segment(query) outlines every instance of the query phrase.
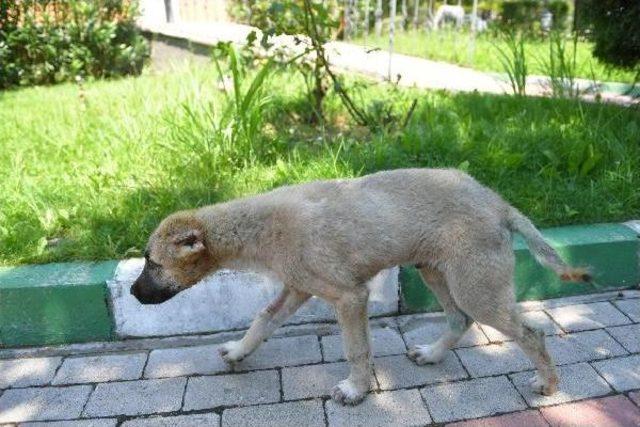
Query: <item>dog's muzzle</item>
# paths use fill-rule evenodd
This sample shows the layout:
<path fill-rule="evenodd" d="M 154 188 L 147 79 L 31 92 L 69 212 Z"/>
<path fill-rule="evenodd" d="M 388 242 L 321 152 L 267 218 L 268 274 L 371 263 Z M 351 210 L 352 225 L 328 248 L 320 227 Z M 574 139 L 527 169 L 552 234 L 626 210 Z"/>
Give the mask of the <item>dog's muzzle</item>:
<path fill-rule="evenodd" d="M 142 273 L 130 288 L 130 293 L 142 304 L 159 304 L 164 302 L 176 295 L 178 291 L 168 288 L 155 286 L 149 282 L 146 272 L 144 270 Z"/>

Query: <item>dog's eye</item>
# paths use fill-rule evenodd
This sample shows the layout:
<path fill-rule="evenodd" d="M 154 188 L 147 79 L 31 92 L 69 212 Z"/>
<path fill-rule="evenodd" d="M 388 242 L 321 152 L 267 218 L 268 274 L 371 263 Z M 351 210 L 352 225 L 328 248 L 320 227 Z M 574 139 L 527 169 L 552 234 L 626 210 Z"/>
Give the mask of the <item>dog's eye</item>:
<path fill-rule="evenodd" d="M 150 267 L 155 269 L 163 267 L 162 266 L 162 265 L 155 262 L 149 258 L 147 258 L 147 262 Z"/>

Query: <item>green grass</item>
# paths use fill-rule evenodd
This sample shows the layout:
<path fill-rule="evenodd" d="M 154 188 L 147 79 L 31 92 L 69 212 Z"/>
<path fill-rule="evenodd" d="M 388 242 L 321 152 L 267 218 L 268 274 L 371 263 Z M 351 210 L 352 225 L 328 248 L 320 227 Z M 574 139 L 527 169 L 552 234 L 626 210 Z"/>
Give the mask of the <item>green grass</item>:
<path fill-rule="evenodd" d="M 463 168 L 496 190 L 541 226 L 635 219 L 640 211 L 640 117 L 637 110 L 565 100 L 401 90 L 382 85 L 354 91 L 359 103 L 390 102 L 397 115 L 416 97 L 419 104 L 405 131 L 370 133 L 351 124 L 334 95 L 327 100 L 329 125 L 319 130 L 303 125 L 301 118 L 309 110 L 300 94 L 302 83 L 295 74 L 274 73 L 247 116 L 254 129 L 239 127 L 235 114 L 226 121 L 220 119 L 228 104 L 218 86 L 213 68 L 191 66 L 170 73 L 86 84 L 84 90 L 73 84 L 0 93 L 0 264 L 105 259 L 139 255 L 149 234 L 163 217 L 176 209 L 189 208 L 267 190 L 280 185 L 316 179 L 355 176 L 382 169 L 414 166 Z"/>
<path fill-rule="evenodd" d="M 504 73 L 496 45 L 505 48 L 505 42 L 488 31 L 478 34 L 474 43 L 471 33 L 445 29 L 437 32 L 425 31 L 395 31 L 394 52 L 452 63 L 484 71 Z M 585 41 L 579 41 L 577 45 L 576 64 L 576 77 L 601 81 L 621 82 L 630 84 L 634 82 L 635 73 L 624 69 L 608 67 L 597 61 L 592 54 L 593 44 Z M 549 41 L 545 39 L 531 39 L 527 40 L 525 46 L 526 60 L 530 75 L 547 75 L 544 63 L 549 60 Z M 380 37 L 368 36 L 367 45 L 387 50 L 389 46 L 388 35 L 384 34 Z M 357 43 L 363 43 L 363 39 L 357 39 Z M 572 44 L 569 40 L 567 46 Z"/>

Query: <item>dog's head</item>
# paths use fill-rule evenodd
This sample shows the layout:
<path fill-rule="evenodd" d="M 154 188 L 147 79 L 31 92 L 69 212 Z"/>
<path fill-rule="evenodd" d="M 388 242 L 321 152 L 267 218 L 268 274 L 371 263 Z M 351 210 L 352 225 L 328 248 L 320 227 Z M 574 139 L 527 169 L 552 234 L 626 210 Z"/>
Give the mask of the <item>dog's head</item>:
<path fill-rule="evenodd" d="M 164 219 L 150 237 L 145 253 L 145 264 L 142 272 L 131 288 L 131 293 L 143 304 L 159 304 L 171 298 L 180 292 L 194 285 L 214 268 L 214 262 L 205 240 L 206 231 L 202 222 L 194 216 L 192 212 L 187 211 L 176 213 Z"/>

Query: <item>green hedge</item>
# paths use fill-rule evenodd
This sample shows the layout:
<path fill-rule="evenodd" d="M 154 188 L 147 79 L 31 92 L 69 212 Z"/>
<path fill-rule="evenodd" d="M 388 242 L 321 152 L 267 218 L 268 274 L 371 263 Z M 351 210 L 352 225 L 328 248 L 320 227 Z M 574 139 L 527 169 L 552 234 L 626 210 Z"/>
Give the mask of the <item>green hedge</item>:
<path fill-rule="evenodd" d="M 501 24 L 504 26 L 521 29 L 529 32 L 538 30 L 542 12 L 546 9 L 552 13 L 553 17 L 552 29 L 562 30 L 566 28 L 567 20 L 569 12 L 569 4 L 564 0 L 551 0 L 545 3 L 539 0 L 513 0 L 503 2 L 501 6 Z"/>
<path fill-rule="evenodd" d="M 17 86 L 49 84 L 72 80 L 81 77 L 94 77 L 105 78 L 131 74 L 139 74 L 149 53 L 148 44 L 134 25 L 137 8 L 135 1 L 121 0 L 68 0 L 64 1 L 40 0 L 0 0 L 0 89 Z"/>

